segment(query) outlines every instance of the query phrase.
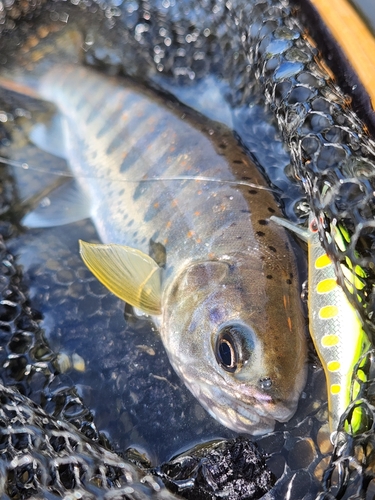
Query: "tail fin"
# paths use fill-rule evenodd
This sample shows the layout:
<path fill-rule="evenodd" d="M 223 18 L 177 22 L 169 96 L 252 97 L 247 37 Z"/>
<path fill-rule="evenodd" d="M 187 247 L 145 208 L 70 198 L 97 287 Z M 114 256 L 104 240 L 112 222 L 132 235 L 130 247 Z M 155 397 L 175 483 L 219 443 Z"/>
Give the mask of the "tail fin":
<path fill-rule="evenodd" d="M 43 75 L 46 74 L 51 67 L 57 64 L 76 64 L 82 61 L 82 36 L 74 26 L 56 22 L 48 26 L 39 27 L 33 30 L 31 35 L 28 35 L 20 45 L 15 48 L 13 47 L 7 55 L 7 60 L 4 64 L 0 66 L 0 86 L 12 91 L 33 97 L 38 97 L 38 83 Z"/>

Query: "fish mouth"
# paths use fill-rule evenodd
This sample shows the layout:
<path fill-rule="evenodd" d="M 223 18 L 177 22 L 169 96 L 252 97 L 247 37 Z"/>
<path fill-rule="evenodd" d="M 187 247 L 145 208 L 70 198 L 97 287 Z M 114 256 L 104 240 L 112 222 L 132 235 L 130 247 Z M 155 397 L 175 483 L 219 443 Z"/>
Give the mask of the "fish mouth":
<path fill-rule="evenodd" d="M 255 400 L 259 412 L 264 416 L 270 416 L 280 422 L 288 421 L 296 411 L 298 404 L 300 393 L 296 394 L 293 398 L 287 399 L 276 398 L 272 395 L 262 391 L 259 391 L 256 387 L 243 385 L 239 389 L 236 396 L 238 397 L 247 403 L 247 405 L 253 405 Z"/>
<path fill-rule="evenodd" d="M 296 410 L 298 402 L 298 398 L 288 401 L 275 401 L 272 396 L 260 391 L 255 387 L 242 385 L 230 391 L 208 383 L 200 381 L 189 388 L 201 403 L 208 413 L 225 426 L 237 432 L 255 435 L 261 435 L 274 431 L 275 421 L 283 422 L 287 421 L 292 417 Z"/>

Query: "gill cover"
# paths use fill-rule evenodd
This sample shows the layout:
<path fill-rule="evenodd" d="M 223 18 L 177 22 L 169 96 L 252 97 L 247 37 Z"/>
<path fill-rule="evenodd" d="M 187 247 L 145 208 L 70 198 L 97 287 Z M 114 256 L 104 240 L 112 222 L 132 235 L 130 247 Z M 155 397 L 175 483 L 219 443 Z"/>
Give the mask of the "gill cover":
<path fill-rule="evenodd" d="M 205 409 L 221 423 L 235 431 L 257 435 L 272 431 L 276 420 L 282 422 L 289 420 L 295 412 L 305 381 L 305 347 L 303 325 L 293 332 L 284 329 L 280 319 L 272 306 L 268 309 L 268 296 L 262 288 L 266 279 L 261 269 L 250 268 L 247 254 L 236 254 L 230 259 L 214 261 L 190 262 L 163 292 L 163 317 L 160 332 L 172 366 Z"/>

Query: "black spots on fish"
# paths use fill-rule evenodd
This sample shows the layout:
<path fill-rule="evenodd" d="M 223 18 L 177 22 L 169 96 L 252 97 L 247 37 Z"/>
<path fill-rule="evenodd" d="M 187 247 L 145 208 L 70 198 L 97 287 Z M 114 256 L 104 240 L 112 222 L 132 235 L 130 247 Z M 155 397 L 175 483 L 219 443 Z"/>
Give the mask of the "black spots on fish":
<path fill-rule="evenodd" d="M 243 213 L 246 213 L 251 214 L 251 211 L 247 209 L 244 209 L 239 212 Z"/>
<path fill-rule="evenodd" d="M 237 283 L 235 283 L 234 288 L 239 294 L 243 296 L 246 292 L 241 284 Z"/>
<path fill-rule="evenodd" d="M 290 285 L 292 284 L 292 280 L 288 278 L 287 280 L 286 278 L 286 283 Z"/>
<path fill-rule="evenodd" d="M 120 196 L 124 195 L 125 191 L 124 187 L 123 189 L 122 189 L 118 192 L 118 196 Z"/>
<path fill-rule="evenodd" d="M 265 226 L 269 224 L 269 221 L 265 219 L 260 219 L 259 221 L 258 219 L 258 224 L 263 225 L 261 226 Z"/>
<path fill-rule="evenodd" d="M 271 213 L 274 214 L 275 212 L 276 211 L 272 208 L 270 207 L 269 206 L 267 210 Z"/>
<path fill-rule="evenodd" d="M 127 227 L 131 227 L 133 225 L 134 221 L 134 219 L 132 219 L 127 223 Z"/>
<path fill-rule="evenodd" d="M 167 256 L 167 254 L 165 246 L 161 243 L 156 241 L 151 238 L 149 241 L 149 256 L 161 267 L 165 268 L 166 264 Z"/>
<path fill-rule="evenodd" d="M 265 236 L 265 233 L 262 231 L 257 231 L 256 234 L 257 236 L 261 237 Z"/>
<path fill-rule="evenodd" d="M 268 246 L 269 250 L 270 250 L 275 253 L 277 252 L 277 250 L 274 246 L 270 245 Z"/>
<path fill-rule="evenodd" d="M 244 164 L 244 161 L 241 159 L 235 159 L 237 160 L 233 160 L 233 164 L 238 164 L 236 165 Z"/>
<path fill-rule="evenodd" d="M 258 190 L 254 189 L 250 189 L 249 191 L 248 189 L 248 193 L 253 195 L 258 194 Z"/>
<path fill-rule="evenodd" d="M 290 279 L 293 279 L 294 278 L 294 274 L 290 272 L 289 275 Z"/>
<path fill-rule="evenodd" d="M 227 144 L 225 141 L 223 141 L 218 145 L 219 153 L 220 155 L 224 155 L 228 145 Z"/>
<path fill-rule="evenodd" d="M 253 179 L 252 181 L 252 177 L 248 177 L 245 175 L 244 174 L 241 178 L 241 181 L 248 182 L 250 184 L 254 184 Z"/>
<path fill-rule="evenodd" d="M 273 276 L 269 274 L 265 276 L 267 277 L 266 278 L 270 280 L 273 279 Z"/>

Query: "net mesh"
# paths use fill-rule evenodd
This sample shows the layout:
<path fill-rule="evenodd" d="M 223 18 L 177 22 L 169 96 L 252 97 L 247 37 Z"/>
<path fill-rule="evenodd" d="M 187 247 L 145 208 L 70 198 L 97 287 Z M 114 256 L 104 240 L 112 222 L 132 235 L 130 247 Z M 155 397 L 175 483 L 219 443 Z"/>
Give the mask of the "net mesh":
<path fill-rule="evenodd" d="M 1 282 L 0 299 L 1 363 L 2 367 L 0 387 L 0 492 L 2 498 L 22 499 L 33 498 L 76 498 L 140 500 L 148 498 L 172 499 L 179 498 L 175 493 L 179 493 L 188 498 L 215 498 L 215 492 L 225 488 L 228 498 L 259 498 L 271 488 L 276 480 L 267 467 L 263 455 L 251 441 L 241 438 L 207 444 L 153 470 L 147 458 L 135 449 L 130 448 L 121 454 L 114 453 L 106 435 L 99 432 L 95 424 L 93 414 L 85 405 L 75 386 L 61 372 L 57 354 L 50 349 L 40 326 L 40 315 L 31 308 L 21 270 L 0 235 L 0 252 Z M 8 207 L 14 195 L 10 178 L 3 172 L 2 181 L 2 209 Z M 6 235 L 12 227 L 6 219 L 2 221 L 1 232 Z M 167 490 L 159 477 L 165 481 L 171 492 Z M 27 398 L 24 394 L 30 394 L 33 400 Z"/>
<path fill-rule="evenodd" d="M 339 87 L 331 71 L 322 58 L 312 30 L 308 30 L 298 5 L 276 0 L 233 0 L 225 3 L 208 1 L 186 4 L 182 2 L 120 2 L 112 3 L 78 2 L 78 6 L 45 2 L 50 20 L 52 12 L 62 16 L 70 12 L 91 12 L 93 21 L 91 27 L 77 25 L 84 32 L 86 47 L 86 62 L 127 74 L 170 91 L 171 85 L 190 84 L 210 74 L 218 75 L 225 84 L 227 100 L 234 106 L 246 104 L 254 93 L 264 100 L 275 117 L 279 129 L 291 155 L 291 168 L 274 172 L 263 166 L 273 184 L 277 186 L 280 179 L 287 179 L 294 194 L 295 218 L 304 216 L 304 194 L 295 190 L 296 184 L 301 183 L 309 205 L 318 216 L 323 244 L 335 263 L 339 281 L 362 318 L 367 332 L 373 341 L 375 331 L 373 315 L 375 306 L 374 285 L 375 273 L 374 206 L 375 145 L 365 124 L 352 109 L 350 99 Z M 354 378 L 359 387 L 358 396 L 342 419 L 341 431 L 323 479 L 323 490 L 319 498 L 370 498 L 375 490 L 374 479 L 374 410 L 374 352 L 370 351 L 355 369 Z M 16 9 L 4 9 L 3 37 L 18 26 L 10 44 L 16 46 L 30 27 L 30 18 L 37 24 L 38 15 L 43 13 L 38 3 L 25 10 L 16 4 Z M 344 432 L 345 422 L 349 422 L 356 407 L 361 407 L 364 428 L 354 436 Z M 14 347 L 27 342 L 27 337 L 18 333 L 13 342 Z M 5 314 L 12 315 L 12 304 L 3 304 Z M 17 376 L 15 369 L 8 358 L 5 367 Z M 29 366 L 27 356 L 17 355 L 24 365 Z M 52 371 L 48 363 L 39 370 Z M 94 425 L 87 416 L 88 426 Z M 20 380 L 26 373 L 24 367 Z M 43 346 L 41 335 L 38 343 Z M 337 239 L 337 231 L 343 236 Z"/>

